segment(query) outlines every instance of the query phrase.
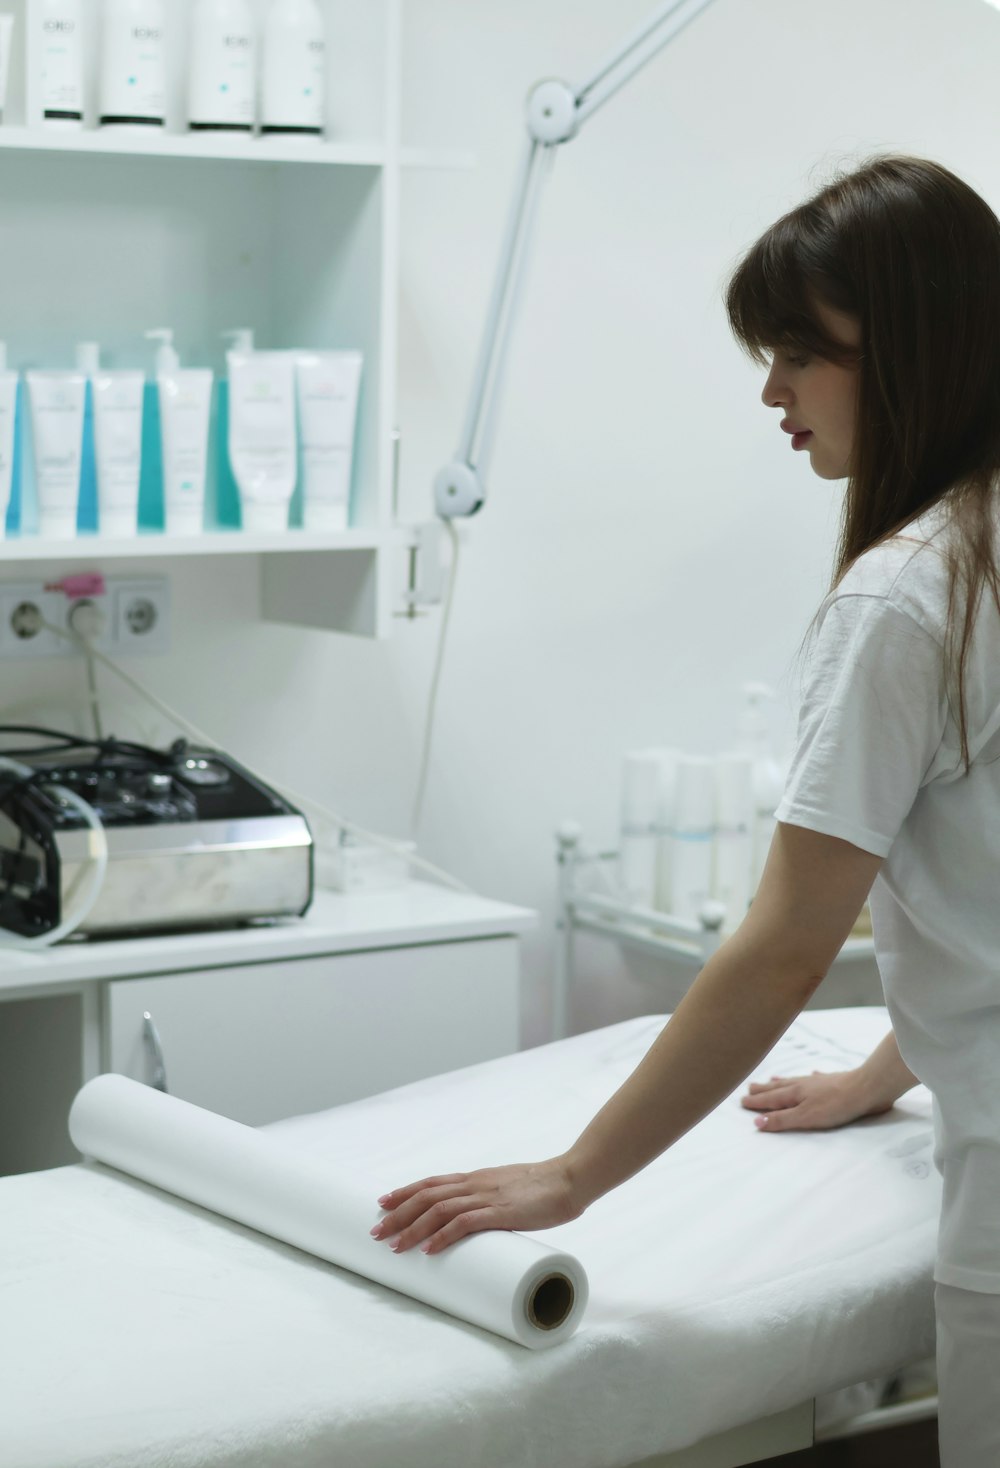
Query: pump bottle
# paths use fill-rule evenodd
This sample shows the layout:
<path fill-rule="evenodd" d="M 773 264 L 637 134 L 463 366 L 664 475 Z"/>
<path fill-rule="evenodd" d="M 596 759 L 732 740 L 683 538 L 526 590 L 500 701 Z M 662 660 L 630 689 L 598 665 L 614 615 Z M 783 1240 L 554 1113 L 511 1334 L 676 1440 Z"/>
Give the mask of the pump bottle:
<path fill-rule="evenodd" d="M 160 421 L 163 473 L 163 493 L 167 534 L 172 535 L 198 534 L 203 530 L 213 372 L 209 369 L 181 369 L 179 355 L 173 346 L 173 331 L 167 328 L 146 331 L 146 338 L 161 341 L 156 360 L 156 375 Z"/>

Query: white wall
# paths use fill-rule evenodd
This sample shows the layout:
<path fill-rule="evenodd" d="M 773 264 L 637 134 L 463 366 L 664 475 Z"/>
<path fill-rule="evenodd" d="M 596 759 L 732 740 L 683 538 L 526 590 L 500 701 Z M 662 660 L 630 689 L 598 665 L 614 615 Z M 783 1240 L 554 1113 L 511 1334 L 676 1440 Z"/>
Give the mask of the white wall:
<path fill-rule="evenodd" d="M 538 908 L 543 922 L 526 945 L 523 1041 L 546 1039 L 553 944 L 554 827 L 575 817 L 595 844 L 614 842 L 619 760 L 626 748 L 665 741 L 710 754 L 730 744 L 745 679 L 765 679 L 780 691 L 772 726 L 779 751 L 794 737 L 794 654 L 828 581 L 843 485 L 817 480 L 758 399 L 763 377 L 734 346 L 723 316 L 721 288 L 739 253 L 776 217 L 822 184 L 830 168 L 885 148 L 921 153 L 951 166 L 999 208 L 1000 17 L 979 0 L 719 0 L 560 153 L 545 197 L 511 368 L 486 510 L 467 526 L 422 837 L 426 854 L 487 894 Z M 651 9 L 641 0 L 409 0 L 404 120 L 408 142 L 471 148 L 475 170 L 412 174 L 404 184 L 401 423 L 403 517 L 427 517 L 433 473 L 453 450 L 522 137 L 521 106 L 530 82 L 550 74 L 581 81 Z M 392 643 L 377 645 L 255 623 L 253 566 L 225 565 L 210 584 L 200 569 L 174 570 L 175 652 L 133 668 L 237 755 L 379 829 L 406 834 L 439 617 L 399 624 Z M 574 1029 L 670 1008 L 661 970 L 597 940 L 582 945 Z M 83 692 L 82 670 L 65 663 L 1 669 L 4 716 L 73 717 L 66 700 Z M 156 716 L 108 718 L 115 733 L 157 736 Z"/>
<path fill-rule="evenodd" d="M 486 510 L 472 525 L 459 590 L 426 833 L 431 850 L 489 891 L 539 907 L 546 920 L 529 953 L 525 1037 L 543 1038 L 552 952 L 553 827 L 571 815 L 597 843 L 613 841 L 619 754 L 628 747 L 667 741 L 710 754 L 732 738 L 742 681 L 763 678 L 782 694 L 772 722 L 779 749 L 795 736 L 795 652 L 829 578 L 843 485 L 817 480 L 758 399 L 764 379 L 735 346 L 723 316 L 722 287 L 737 257 L 763 228 L 822 184 L 832 168 L 890 148 L 926 155 L 951 166 L 1000 208 L 996 79 L 1000 71 L 1000 16 L 979 0 L 718 0 L 560 152 L 542 209 Z M 411 8 L 406 121 L 415 142 L 467 142 L 480 160 L 474 175 L 411 179 L 405 195 L 403 412 L 406 503 L 417 514 L 435 468 L 454 441 L 521 141 L 521 103 L 531 81 L 556 74 L 581 83 L 654 8 L 646 0 L 426 1 Z M 626 959 L 601 939 L 582 942 L 577 1028 L 661 1008 L 663 966 Z M 414 693 L 431 651 L 427 627 L 422 660 L 406 657 L 405 676 Z"/>

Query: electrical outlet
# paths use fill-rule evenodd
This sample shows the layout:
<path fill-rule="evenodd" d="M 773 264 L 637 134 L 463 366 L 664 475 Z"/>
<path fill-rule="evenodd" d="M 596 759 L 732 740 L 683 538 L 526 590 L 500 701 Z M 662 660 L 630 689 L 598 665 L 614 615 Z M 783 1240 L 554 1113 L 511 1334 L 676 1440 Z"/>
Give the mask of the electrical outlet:
<path fill-rule="evenodd" d="M 169 652 L 170 584 L 166 577 L 142 580 L 111 583 L 111 628 L 114 652 L 135 655 L 161 653 Z"/>
<path fill-rule="evenodd" d="M 93 647 L 106 655 L 111 655 L 114 650 L 111 620 L 111 597 L 107 593 L 100 595 L 71 598 L 61 594 L 59 598 L 61 602 L 60 613 L 61 624 L 69 631 L 84 632 Z M 100 631 L 88 630 L 88 623 L 83 613 L 92 607 L 100 621 Z M 60 650 L 67 655 L 76 655 L 77 648 L 69 643 L 64 643 Z M 58 620 L 54 625 L 61 625 Z"/>
<path fill-rule="evenodd" d="M 63 594 L 46 592 L 40 583 L 0 583 L 0 657 L 22 659 L 59 656 L 70 645 L 39 625 L 42 618 L 56 626 L 63 626 L 67 599 Z"/>
<path fill-rule="evenodd" d="M 42 618 L 56 627 L 70 631 L 73 611 L 82 604 L 92 603 L 103 617 L 103 627 L 90 639 L 95 649 L 111 657 L 125 653 L 130 655 L 159 654 L 169 651 L 170 582 L 164 577 L 133 581 L 107 580 L 105 594 L 71 598 L 61 591 L 47 592 L 42 583 L 0 583 L 0 658 L 79 657 L 77 645 L 37 625 Z"/>

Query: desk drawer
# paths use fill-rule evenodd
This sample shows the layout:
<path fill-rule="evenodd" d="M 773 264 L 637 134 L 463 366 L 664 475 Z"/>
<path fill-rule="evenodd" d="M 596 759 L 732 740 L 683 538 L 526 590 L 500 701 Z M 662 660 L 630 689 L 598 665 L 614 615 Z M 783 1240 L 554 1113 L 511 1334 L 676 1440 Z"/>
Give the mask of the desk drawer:
<path fill-rule="evenodd" d="M 155 1068 L 154 1049 L 143 1014 L 150 1013 L 159 1039 L 168 1090 L 182 1098 L 250 1125 L 323 1109 L 429 1076 L 517 1051 L 519 1043 L 519 944 L 512 936 L 290 960 L 107 983 L 103 1045 L 105 1068 L 151 1083 Z"/>

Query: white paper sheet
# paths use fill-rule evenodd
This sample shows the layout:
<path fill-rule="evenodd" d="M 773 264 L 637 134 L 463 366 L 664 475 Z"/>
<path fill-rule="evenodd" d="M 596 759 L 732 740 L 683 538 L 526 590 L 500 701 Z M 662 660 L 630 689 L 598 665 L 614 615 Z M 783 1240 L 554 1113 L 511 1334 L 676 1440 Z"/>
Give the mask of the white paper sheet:
<path fill-rule="evenodd" d="M 578 1259 L 521 1234 L 495 1230 L 468 1236 L 441 1253 L 427 1256 L 416 1248 L 396 1256 L 384 1242 L 371 1239 L 370 1228 L 385 1214 L 376 1202 L 375 1187 L 349 1171 L 322 1166 L 291 1154 L 266 1134 L 114 1073 L 91 1080 L 77 1095 L 68 1118 L 71 1139 L 81 1153 L 273 1237 L 535 1350 L 555 1346 L 576 1332 L 588 1300 L 588 1279 Z"/>

